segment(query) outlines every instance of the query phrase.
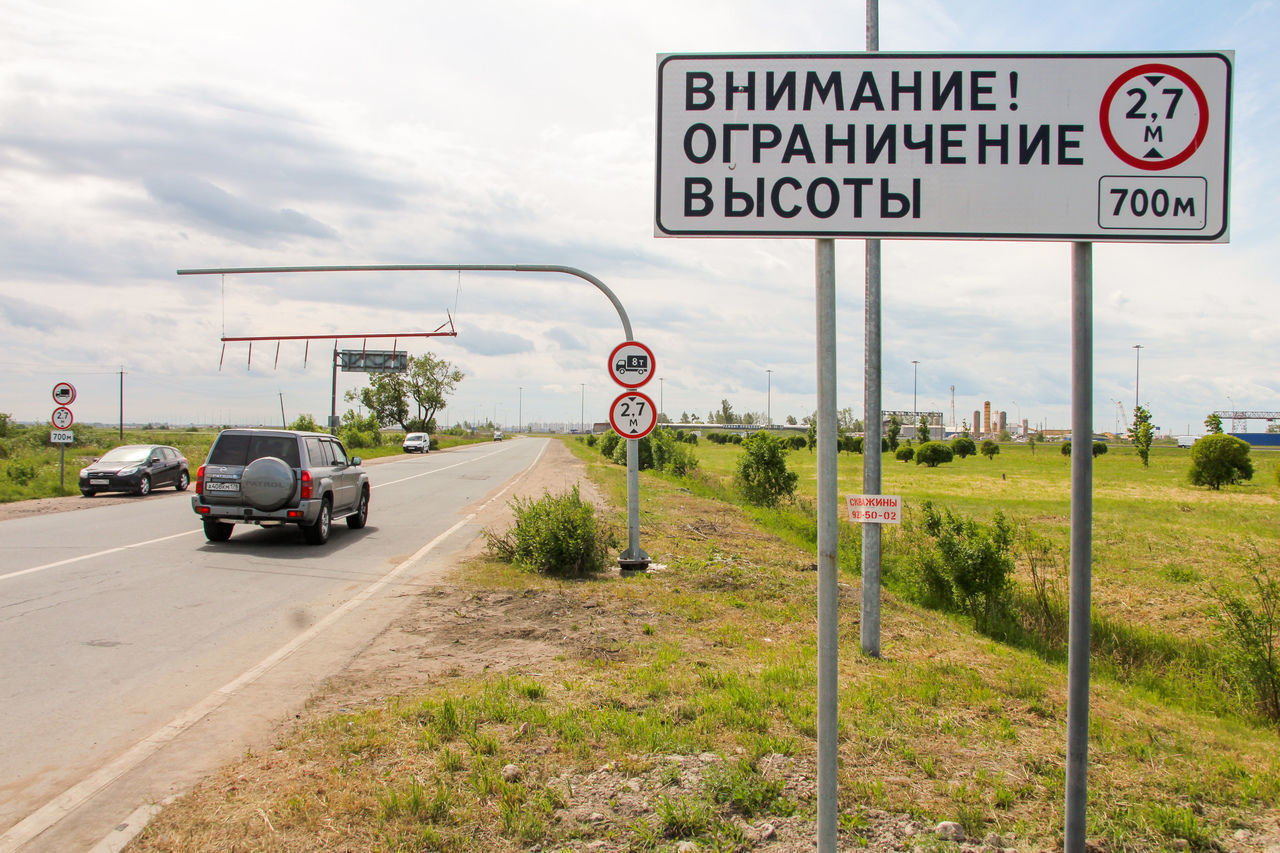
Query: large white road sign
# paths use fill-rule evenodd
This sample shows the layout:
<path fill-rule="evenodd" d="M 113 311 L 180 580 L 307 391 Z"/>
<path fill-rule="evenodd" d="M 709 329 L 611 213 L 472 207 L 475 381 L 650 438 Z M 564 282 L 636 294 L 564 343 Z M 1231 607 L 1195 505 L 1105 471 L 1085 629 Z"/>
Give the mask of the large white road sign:
<path fill-rule="evenodd" d="M 1228 176 L 1233 52 L 1147 54 L 728 54 L 659 56 L 656 233 L 660 236 L 844 237 L 1227 242 L 1228 234 Z"/>

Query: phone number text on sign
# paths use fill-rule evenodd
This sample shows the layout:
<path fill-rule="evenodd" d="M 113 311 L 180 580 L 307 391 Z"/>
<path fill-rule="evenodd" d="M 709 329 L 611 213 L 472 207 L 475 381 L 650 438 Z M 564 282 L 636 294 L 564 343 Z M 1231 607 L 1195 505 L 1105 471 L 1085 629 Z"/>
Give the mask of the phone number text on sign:
<path fill-rule="evenodd" d="M 901 524 L 902 504 L 901 496 L 889 495 L 848 495 L 847 499 L 848 519 L 851 523 Z"/>

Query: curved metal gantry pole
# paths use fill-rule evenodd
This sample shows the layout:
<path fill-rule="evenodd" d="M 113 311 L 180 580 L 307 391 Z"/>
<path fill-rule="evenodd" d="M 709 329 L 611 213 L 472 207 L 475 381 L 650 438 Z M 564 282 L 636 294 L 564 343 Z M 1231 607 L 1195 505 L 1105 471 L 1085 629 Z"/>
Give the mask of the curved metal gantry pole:
<path fill-rule="evenodd" d="M 387 264 L 383 265 L 347 265 L 185 269 L 176 270 L 178 275 L 215 275 L 309 273 L 316 272 L 351 272 L 426 271 L 527 272 L 564 274 L 586 280 L 607 297 L 617 311 L 622 324 L 625 340 L 634 340 L 631 324 L 625 309 L 615 294 L 600 279 L 578 268 L 560 265 L 420 264 Z M 650 557 L 639 546 L 638 451 L 637 439 L 627 439 L 627 485 L 628 547 L 618 558 L 620 566 L 625 570 L 645 569 L 649 565 Z"/>

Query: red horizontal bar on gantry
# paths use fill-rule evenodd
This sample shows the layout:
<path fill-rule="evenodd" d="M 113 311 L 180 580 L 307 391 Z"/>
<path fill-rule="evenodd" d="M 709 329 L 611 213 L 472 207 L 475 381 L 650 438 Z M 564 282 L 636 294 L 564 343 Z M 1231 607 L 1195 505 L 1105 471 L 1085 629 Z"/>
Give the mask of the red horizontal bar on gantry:
<path fill-rule="evenodd" d="M 444 332 L 390 333 L 366 334 L 332 334 L 306 335 L 228 336 L 224 336 L 220 340 L 224 342 L 304 340 L 370 339 L 385 338 L 447 336 L 456 336 L 458 332 L 451 330 Z"/>

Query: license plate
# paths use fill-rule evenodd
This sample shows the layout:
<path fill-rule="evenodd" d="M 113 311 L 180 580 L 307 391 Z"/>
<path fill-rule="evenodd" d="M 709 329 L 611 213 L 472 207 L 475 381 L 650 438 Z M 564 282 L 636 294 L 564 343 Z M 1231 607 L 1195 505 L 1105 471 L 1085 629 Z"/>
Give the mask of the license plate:
<path fill-rule="evenodd" d="M 90 479 L 90 485 L 109 485 L 110 481 L 107 479 Z"/>
<path fill-rule="evenodd" d="M 239 484 L 227 482 L 206 482 L 205 487 L 206 491 L 216 491 L 233 492 L 239 490 Z"/>

